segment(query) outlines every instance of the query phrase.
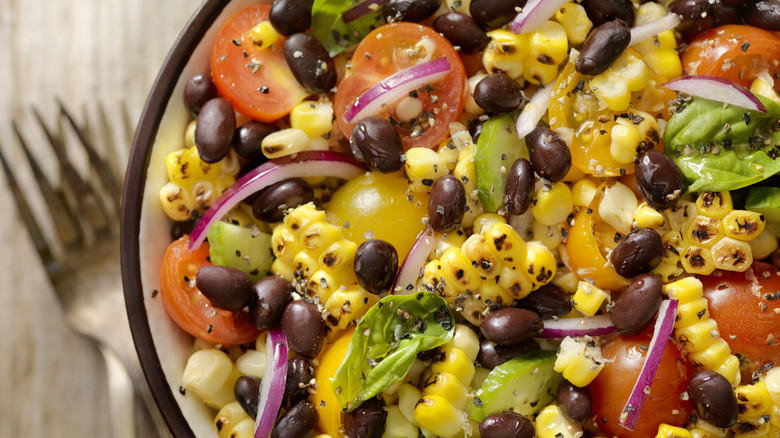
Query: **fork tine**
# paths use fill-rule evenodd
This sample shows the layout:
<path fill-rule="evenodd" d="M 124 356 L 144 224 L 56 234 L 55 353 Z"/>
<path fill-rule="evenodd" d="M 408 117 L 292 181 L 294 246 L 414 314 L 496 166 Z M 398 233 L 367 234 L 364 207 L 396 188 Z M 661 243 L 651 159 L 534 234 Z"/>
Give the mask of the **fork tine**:
<path fill-rule="evenodd" d="M 44 265 L 50 265 L 54 260 L 52 252 L 29 206 L 26 201 L 21 189 L 16 180 L 4 155 L 0 149 L 0 163 L 2 166 L 5 174 L 19 213 L 24 224 Z"/>
<path fill-rule="evenodd" d="M 61 191 L 54 189 L 44 172 L 30 151 L 29 147 L 16 122 L 12 122 L 11 125 L 17 139 L 29 163 L 38 186 L 43 196 L 51 217 L 55 218 L 54 223 L 56 232 L 61 243 L 67 248 L 81 243 L 83 236 L 76 220 L 74 212 L 67 204 Z"/>
<path fill-rule="evenodd" d="M 105 143 L 110 154 L 112 167 L 114 174 L 119 181 L 124 181 L 124 173 L 119 163 L 125 160 L 124 155 L 119 152 L 127 150 L 128 144 L 121 144 L 117 145 L 115 138 L 112 134 L 114 132 L 115 128 L 110 125 L 105 106 L 99 101 L 98 108 L 98 114 L 99 122 Z M 122 131 L 123 127 L 120 127 L 120 138 L 122 142 L 124 141 L 123 132 Z"/>

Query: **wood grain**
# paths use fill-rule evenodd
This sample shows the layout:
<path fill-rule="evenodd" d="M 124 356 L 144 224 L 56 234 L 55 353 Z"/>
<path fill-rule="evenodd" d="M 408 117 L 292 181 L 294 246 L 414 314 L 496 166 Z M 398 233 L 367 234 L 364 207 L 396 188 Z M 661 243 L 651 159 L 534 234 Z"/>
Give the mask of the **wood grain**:
<path fill-rule="evenodd" d="M 1 0 L 0 8 L 0 149 L 13 163 L 17 177 L 28 190 L 33 211 L 50 226 L 29 168 L 11 132 L 10 120 L 17 120 L 46 171 L 56 177 L 56 164 L 37 126 L 33 124 L 31 107 L 37 107 L 46 119 L 53 122 L 57 113 L 56 97 L 81 116 L 86 112 L 94 116 L 98 101 L 109 110 L 111 120 L 119 125 L 120 102 L 126 103 L 131 120 L 136 120 L 159 68 L 178 34 L 198 4 L 199 0 L 75 0 L 61 1 L 39 0 Z M 0 178 L 0 239 L 3 243 L 0 252 L 0 426 L 0 437 L 110 437 L 105 368 L 100 354 L 91 342 L 77 335 L 68 328 L 53 290 L 15 209 L 6 181 Z M 126 149 L 117 160 L 123 167 L 127 154 Z M 142 428 L 138 436 L 150 436 Z"/>

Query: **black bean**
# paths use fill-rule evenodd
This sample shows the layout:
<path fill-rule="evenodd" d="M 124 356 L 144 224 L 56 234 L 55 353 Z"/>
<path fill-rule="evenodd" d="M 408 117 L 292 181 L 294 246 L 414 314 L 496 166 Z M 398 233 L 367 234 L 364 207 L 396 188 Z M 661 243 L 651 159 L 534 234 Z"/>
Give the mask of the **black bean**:
<path fill-rule="evenodd" d="M 401 159 L 404 151 L 400 136 L 392 124 L 385 119 L 375 116 L 369 116 L 358 121 L 353 129 L 349 144 L 351 152 L 355 158 L 369 169 L 385 173 L 397 171 L 403 166 Z"/>
<path fill-rule="evenodd" d="M 684 186 L 684 179 L 681 171 L 674 161 L 663 153 L 655 149 L 648 149 L 639 155 L 635 171 L 635 176 L 638 189 L 647 203 L 652 207 L 658 209 L 664 209 L 672 207 L 681 197 Z"/>
<path fill-rule="evenodd" d="M 314 201 L 314 190 L 306 181 L 300 178 L 291 178 L 271 185 L 261 190 L 258 194 L 253 204 L 253 212 L 254 216 L 268 222 L 276 222 L 281 221 L 284 217 L 284 211 L 289 208 L 293 208 Z"/>
<path fill-rule="evenodd" d="M 689 383 L 688 388 L 689 397 L 695 408 L 699 417 L 717 427 L 728 428 L 736 424 L 739 413 L 737 400 L 733 388 L 727 379 L 717 372 L 707 370 L 703 370 L 696 373 Z"/>
<path fill-rule="evenodd" d="M 363 288 L 372 293 L 376 294 L 380 294 L 389 290 L 392 286 L 394 282 L 398 267 L 398 255 L 396 249 L 390 243 L 380 239 L 370 239 L 360 244 L 355 253 L 354 266 L 354 270 L 359 283 Z"/>
<path fill-rule="evenodd" d="M 551 182 L 556 182 L 562 180 L 571 168 L 572 162 L 571 153 L 568 146 L 558 133 L 542 124 L 538 124 L 526 137 L 526 143 L 529 153 L 529 160 L 535 172 Z"/>
<path fill-rule="evenodd" d="M 473 94 L 473 97 L 476 103 L 486 111 L 496 113 L 508 112 L 513 111 L 519 107 L 523 100 L 524 96 L 522 89 L 519 83 L 506 74 L 500 73 L 494 73 L 486 76 L 476 84 Z"/>
<path fill-rule="evenodd" d="M 780 248 L 776 250 L 775 250 L 770 257 L 770 260 L 772 264 L 776 267 L 780 268 Z"/>
<path fill-rule="evenodd" d="M 459 47 L 462 53 L 470 54 L 479 52 L 487 46 L 490 40 L 485 31 L 469 15 L 452 11 L 439 16 L 435 19 L 433 27 L 437 32 L 441 34 L 454 46 Z"/>
<path fill-rule="evenodd" d="M 428 205 L 428 213 L 429 225 L 434 231 L 441 232 L 449 231 L 457 227 L 462 221 L 466 207 L 466 196 L 465 189 L 460 179 L 452 175 L 446 175 L 436 180 L 432 187 Z"/>
<path fill-rule="evenodd" d="M 507 175 L 503 201 L 509 214 L 514 215 L 520 215 L 527 211 L 532 202 L 535 191 L 535 180 L 534 171 L 529 161 L 524 158 L 519 158 L 514 162 Z"/>
<path fill-rule="evenodd" d="M 402 21 L 419 23 L 430 16 L 438 10 L 441 4 L 441 0 L 389 0 L 384 5 L 383 10 L 383 14 L 388 22 L 398 22 Z"/>
<path fill-rule="evenodd" d="M 198 114 L 194 139 L 201 159 L 208 163 L 215 163 L 223 159 L 230 149 L 236 128 L 236 121 L 235 112 L 229 101 L 223 98 L 214 98 L 205 103 Z"/>
<path fill-rule="evenodd" d="M 572 306 L 569 294 L 559 287 L 551 283 L 549 283 L 534 291 L 524 298 L 513 303 L 513 307 L 519 307 L 534 311 L 539 314 L 542 319 L 549 319 L 566 315 L 571 311 Z"/>
<path fill-rule="evenodd" d="M 266 330 L 278 326 L 281 321 L 285 308 L 292 298 L 291 294 L 293 290 L 291 286 L 287 281 L 280 277 L 272 276 L 267 276 L 256 282 L 252 288 L 253 295 L 249 305 L 250 314 L 255 325 L 261 330 Z"/>
<path fill-rule="evenodd" d="M 483 26 L 493 28 L 499 28 L 513 20 L 518 13 L 518 9 L 525 6 L 527 0 L 472 0 L 469 6 L 469 12 L 476 22 Z"/>
<path fill-rule="evenodd" d="M 592 414 L 592 397 L 587 387 L 580 388 L 572 384 L 566 380 L 562 380 L 558 387 L 556 399 L 562 409 L 563 414 L 570 420 L 579 424 L 584 424 Z"/>
<path fill-rule="evenodd" d="M 745 20 L 745 15 L 744 6 L 741 4 L 729 4 L 722 0 L 717 0 L 712 4 L 713 10 L 713 21 L 715 27 L 730 24 L 743 24 Z"/>
<path fill-rule="evenodd" d="M 323 319 L 315 304 L 305 300 L 298 300 L 290 303 L 286 306 L 282 317 L 281 324 L 283 330 L 287 338 L 289 347 L 300 356 L 307 358 L 314 358 L 319 352 L 323 346 L 325 335 L 325 324 Z"/>
<path fill-rule="evenodd" d="M 235 268 L 226 266 L 212 265 L 207 265 L 199 269 L 196 275 L 196 286 L 204 296 L 209 299 L 213 306 L 221 309 L 234 311 L 242 309 L 248 305 L 251 299 L 252 293 L 252 283 L 248 274 Z"/>
<path fill-rule="evenodd" d="M 469 120 L 469 132 L 472 138 L 472 141 L 476 144 L 482 131 L 484 121 L 479 118 Z"/>
<path fill-rule="evenodd" d="M 615 303 L 612 313 L 610 314 L 611 320 L 616 327 L 618 333 L 624 336 L 634 336 L 644 331 L 651 323 L 662 302 L 663 296 L 663 283 L 658 276 L 651 274 L 642 274 L 635 278 L 629 286 L 620 294 Z"/>
<path fill-rule="evenodd" d="M 663 255 L 663 243 L 660 234 L 654 230 L 647 228 L 637 228 L 621 238 L 617 245 L 612 251 L 610 256 L 611 262 L 616 272 L 622 276 L 628 278 L 633 278 L 639 275 L 650 271 L 659 264 Z"/>
<path fill-rule="evenodd" d="M 623 20 L 619 19 L 607 22 L 594 29 L 588 36 L 583 44 L 582 49 L 575 63 L 575 68 L 577 72 L 587 75 L 596 75 L 603 72 L 609 68 L 612 64 L 623 52 L 627 48 L 630 41 L 630 29 Z"/>
<path fill-rule="evenodd" d="M 260 387 L 260 379 L 256 377 L 245 375 L 241 375 L 236 381 L 234 385 L 234 396 L 247 414 L 253 419 L 257 417 Z"/>
<path fill-rule="evenodd" d="M 543 324 L 538 314 L 532 311 L 525 309 L 509 307 L 504 307 L 489 313 L 484 317 L 480 325 L 480 330 L 484 337 L 498 344 L 503 345 L 516 344 L 532 338 L 543 330 Z"/>
<path fill-rule="evenodd" d="M 322 44 L 309 33 L 298 33 L 289 37 L 284 43 L 284 55 L 286 61 L 297 81 L 309 92 L 315 94 L 321 94 L 330 90 L 335 86 L 337 78 L 335 64 Z"/>
<path fill-rule="evenodd" d="M 686 37 L 692 38 L 709 30 L 714 26 L 714 12 L 712 3 L 708 0 L 675 0 L 669 6 L 669 11 L 676 14 L 681 18 L 682 22 L 676 29 Z"/>
<path fill-rule="evenodd" d="M 200 73 L 191 77 L 185 84 L 183 95 L 185 106 L 190 113 L 194 115 L 199 113 L 203 105 L 208 101 L 214 98 L 218 97 L 218 91 L 209 74 L 204 73 Z"/>
<path fill-rule="evenodd" d="M 277 126 L 273 124 L 259 121 L 251 120 L 238 127 L 235 133 L 233 141 L 233 148 L 239 155 L 249 160 L 258 160 L 264 157 L 261 146 L 263 139 L 268 135 L 279 130 Z"/>
<path fill-rule="evenodd" d="M 311 363 L 307 359 L 295 356 L 288 361 L 286 381 L 282 406 L 287 409 L 308 398 L 312 379 L 314 378 L 314 370 Z"/>
<path fill-rule="evenodd" d="M 747 24 L 753 26 L 770 31 L 780 31 L 780 1 L 776 0 L 763 0 L 753 3 L 746 4 L 745 18 Z"/>
<path fill-rule="evenodd" d="M 384 403 L 378 395 L 365 401 L 359 406 L 343 416 L 344 434 L 350 438 L 380 438 L 384 432 L 387 412 L 384 408 Z"/>
<path fill-rule="evenodd" d="M 311 26 L 311 16 L 313 0 L 274 0 L 271 8 L 269 12 L 269 20 L 275 29 L 282 35 L 287 36 L 306 31 Z"/>
<path fill-rule="evenodd" d="M 581 4 L 584 8 L 594 27 L 597 27 L 607 22 L 617 19 L 624 21 L 629 27 L 633 26 L 635 15 L 633 3 L 629 0 L 583 0 Z"/>
<path fill-rule="evenodd" d="M 479 424 L 479 430 L 481 438 L 532 438 L 536 436 L 536 430 L 532 421 L 519 413 L 508 411 L 489 415 Z"/>
<path fill-rule="evenodd" d="M 530 339 L 526 341 L 510 345 L 499 345 L 483 337 L 480 342 L 480 349 L 477 357 L 477 361 L 482 367 L 491 369 L 523 354 L 541 349 L 538 343 L 535 339 Z"/>
<path fill-rule="evenodd" d="M 171 229 L 171 237 L 173 241 L 177 240 L 185 235 L 191 234 L 198 222 L 196 219 L 192 219 L 182 222 L 176 221 L 172 224 Z"/>
<path fill-rule="evenodd" d="M 308 400 L 304 400 L 296 405 L 281 416 L 271 434 L 271 438 L 309 438 L 315 435 L 314 429 L 318 420 L 318 415 L 314 404 Z"/>

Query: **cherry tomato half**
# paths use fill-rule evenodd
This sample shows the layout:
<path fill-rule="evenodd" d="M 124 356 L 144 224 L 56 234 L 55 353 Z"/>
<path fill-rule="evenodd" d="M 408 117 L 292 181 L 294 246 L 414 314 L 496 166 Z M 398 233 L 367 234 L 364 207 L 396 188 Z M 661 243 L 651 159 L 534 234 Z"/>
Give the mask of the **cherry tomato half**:
<path fill-rule="evenodd" d="M 566 243 L 569 267 L 581 278 L 593 280 L 596 286 L 605 289 L 615 291 L 620 290 L 629 284 L 628 280 L 618 274 L 602 253 L 597 236 L 600 221 L 594 219 L 597 213 L 591 208 L 582 208 L 573 219 L 573 224 L 570 228 Z"/>
<path fill-rule="evenodd" d="M 255 340 L 260 333 L 252 321 L 248 312 L 244 311 L 231 312 L 213 307 L 210 302 L 194 285 L 195 276 L 200 268 L 209 264 L 209 247 L 207 243 L 202 244 L 197 250 L 190 251 L 188 247 L 189 237 L 185 236 L 170 244 L 164 256 L 161 269 L 160 294 L 167 313 L 182 329 L 191 335 L 214 344 L 226 346 L 242 344 Z"/>
<path fill-rule="evenodd" d="M 403 22 L 398 22 L 379 27 L 366 36 L 356 49 L 349 68 L 336 93 L 334 107 L 337 120 L 342 131 L 346 136 L 350 136 L 356 120 L 351 123 L 344 118 L 344 114 L 360 95 L 382 80 L 398 72 L 421 62 L 446 57 L 452 69 L 441 79 L 417 91 L 417 98 L 422 105 L 422 112 L 410 121 L 399 115 L 394 104 L 377 115 L 389 120 L 393 119 L 406 150 L 413 147 L 436 147 L 449 133 L 449 124 L 457 120 L 463 108 L 467 96 L 466 75 L 462 61 L 451 44 L 432 29 L 418 24 Z"/>
<path fill-rule="evenodd" d="M 220 31 L 213 46 L 211 61 L 211 69 L 214 82 L 221 95 L 229 100 L 237 111 L 253 119 L 268 121 L 275 121 L 290 112 L 293 107 L 309 95 L 297 81 L 286 63 L 282 48 L 284 37 L 280 37 L 272 47 L 263 49 L 257 47 L 250 35 L 250 31 L 258 24 L 267 20 L 271 5 L 259 5 L 245 8 L 229 20 Z"/>

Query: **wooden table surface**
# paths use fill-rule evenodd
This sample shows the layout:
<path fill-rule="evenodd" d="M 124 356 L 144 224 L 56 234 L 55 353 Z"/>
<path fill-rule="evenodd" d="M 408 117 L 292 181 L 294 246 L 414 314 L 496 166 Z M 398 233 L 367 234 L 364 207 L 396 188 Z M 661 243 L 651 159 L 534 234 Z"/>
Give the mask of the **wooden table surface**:
<path fill-rule="evenodd" d="M 137 120 L 149 89 L 171 45 L 200 0 L 1 0 L 0 7 L 0 149 L 10 159 L 23 186 L 30 189 L 30 198 L 34 212 L 43 216 L 45 211 L 28 166 L 10 128 L 10 120 L 17 119 L 40 157 L 45 171 L 57 174 L 54 159 L 33 121 L 31 107 L 37 107 L 45 119 L 53 123 L 57 114 L 56 97 L 80 116 L 84 111 L 92 113 L 98 101 L 110 111 L 112 120 L 119 124 L 119 101 L 126 102 L 132 120 Z M 0 242 L 0 364 L 0 437 L 109 437 L 106 373 L 101 355 L 93 344 L 71 331 L 66 324 L 56 297 L 17 212 L 4 177 L 0 179 Z"/>

